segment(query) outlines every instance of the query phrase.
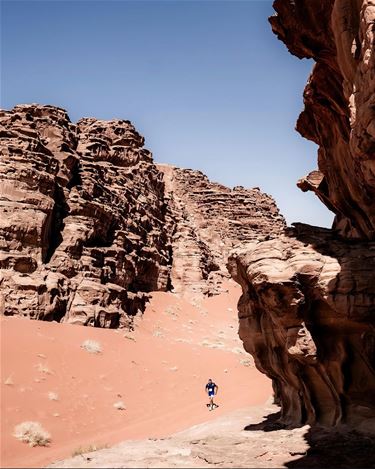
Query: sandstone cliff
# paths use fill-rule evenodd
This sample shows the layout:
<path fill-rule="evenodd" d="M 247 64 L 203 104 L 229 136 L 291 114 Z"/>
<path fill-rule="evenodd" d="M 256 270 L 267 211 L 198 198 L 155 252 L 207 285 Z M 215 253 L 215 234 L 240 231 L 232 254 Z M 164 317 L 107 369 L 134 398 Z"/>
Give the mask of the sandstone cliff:
<path fill-rule="evenodd" d="M 374 34 L 375 4 L 369 0 L 310 0 L 275 0 L 274 5 L 277 15 L 270 19 L 273 30 L 293 54 L 299 57 L 313 58 L 316 62 L 304 93 L 305 108 L 297 121 L 297 129 L 302 135 L 318 144 L 318 171 L 314 171 L 299 181 L 300 189 L 314 191 L 322 202 L 336 214 L 334 226 L 345 237 L 375 238 L 375 157 L 375 82 L 373 76 L 375 66 L 374 47 Z"/>
<path fill-rule="evenodd" d="M 258 368 L 273 379 L 276 397 L 282 405 L 282 420 L 283 424 L 320 423 L 331 425 L 345 423 L 375 431 L 375 332 L 374 325 L 375 303 L 375 196 L 374 69 L 374 37 L 375 7 L 372 1 L 323 0 L 275 0 L 274 5 L 277 14 L 270 19 L 273 30 L 294 55 L 313 58 L 316 62 L 304 93 L 305 108 L 297 121 L 297 131 L 318 144 L 318 169 L 298 182 L 300 189 L 314 191 L 323 203 L 336 214 L 332 231 L 298 224 L 283 237 L 246 246 L 231 255 L 228 266 L 234 278 L 242 285 L 243 294 L 239 302 L 240 334 L 246 348 L 255 358 Z"/>
<path fill-rule="evenodd" d="M 234 278 L 242 285 L 243 293 L 239 303 L 240 336 L 247 351 L 253 355 L 258 368 L 272 378 L 276 396 L 282 406 L 282 423 L 290 425 L 303 423 L 332 425 L 343 422 L 357 425 L 374 417 L 374 404 L 375 382 L 373 373 L 374 359 L 374 331 L 373 327 L 375 272 L 375 243 L 349 244 L 336 238 L 331 230 L 315 228 L 300 224 L 287 236 L 253 244 L 232 255 L 230 262 L 230 269 Z"/>
<path fill-rule="evenodd" d="M 229 276 L 226 264 L 230 250 L 239 242 L 247 241 L 280 235 L 285 229 L 285 220 L 280 214 L 273 199 L 256 188 L 248 189 L 238 186 L 231 189 L 217 183 L 213 183 L 201 172 L 188 169 L 183 169 L 167 165 L 156 165 L 164 174 L 166 192 L 175 228 L 172 237 L 172 258 L 171 281 L 174 290 L 189 296 L 202 293 L 210 295 L 220 292 L 222 281 Z"/>
<path fill-rule="evenodd" d="M 225 258 L 232 243 L 280 233 L 285 224 L 272 199 L 258 190 L 230 189 L 211 183 L 201 173 L 169 167 L 158 168 L 153 162 L 152 155 L 144 146 L 144 140 L 129 121 L 120 120 L 104 121 L 88 118 L 73 124 L 64 110 L 51 106 L 23 105 L 0 113 L 1 150 L 0 171 L 1 184 L 0 203 L 0 257 L 1 313 L 7 315 L 20 315 L 36 319 L 53 320 L 103 327 L 122 327 L 130 325 L 132 316 L 143 310 L 150 291 L 171 290 L 188 294 L 216 294 L 220 289 L 220 279 L 228 274 L 224 272 Z M 217 215 L 221 224 L 208 226 Z M 246 218 L 246 228 L 239 221 L 240 216 Z"/>
<path fill-rule="evenodd" d="M 4 313 L 8 315 L 19 314 L 38 319 L 61 320 L 106 327 L 122 325 L 144 305 L 149 291 L 167 288 L 170 264 L 162 177 L 153 164 L 150 153 L 143 148 L 143 139 L 128 121 L 113 121 L 105 122 L 92 119 L 83 119 L 73 126 L 65 111 L 54 106 L 16 106 L 12 111 L 1 113 L 2 136 L 1 183 L 1 285 Z"/>

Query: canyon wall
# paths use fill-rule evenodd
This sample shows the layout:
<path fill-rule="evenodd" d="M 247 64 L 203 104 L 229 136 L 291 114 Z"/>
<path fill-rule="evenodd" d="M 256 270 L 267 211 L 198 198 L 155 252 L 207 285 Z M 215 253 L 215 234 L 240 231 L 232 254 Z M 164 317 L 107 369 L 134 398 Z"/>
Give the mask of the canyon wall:
<path fill-rule="evenodd" d="M 202 172 L 160 164 L 156 166 L 164 173 L 165 189 L 175 228 L 172 237 L 172 248 L 173 255 L 171 271 L 171 281 L 174 291 L 189 297 L 204 294 L 212 295 L 221 292 L 223 280 L 230 277 L 226 265 L 229 253 L 239 242 L 268 238 L 282 234 L 286 226 L 285 221 L 272 198 L 268 195 L 261 192 L 258 188 L 248 189 L 238 186 L 231 189 L 220 184 L 211 182 Z"/>
<path fill-rule="evenodd" d="M 5 315 L 18 315 L 36 319 L 61 321 L 100 327 L 132 327 L 132 317 L 143 310 L 151 292 L 171 290 L 189 296 L 219 293 L 223 277 L 229 277 L 224 265 L 229 248 L 240 241 L 262 238 L 281 233 L 285 225 L 272 198 L 256 189 L 228 188 L 210 182 L 202 173 L 154 164 L 151 153 L 144 147 L 144 140 L 129 121 L 121 120 L 104 121 L 86 117 L 73 124 L 64 110 L 53 106 L 21 105 L 9 111 L 0 111 L 1 152 L 0 169 L 0 312 Z M 217 216 L 221 224 L 213 224 Z"/>
<path fill-rule="evenodd" d="M 3 314 L 28 316 L 37 319 L 53 320 L 107 327 L 126 325 L 130 317 L 143 308 L 149 291 L 168 288 L 170 261 L 168 226 L 165 222 L 166 208 L 163 197 L 164 186 L 161 175 L 153 164 L 151 155 L 143 146 L 143 139 L 128 121 L 103 121 L 92 119 L 83 119 L 73 126 L 64 110 L 50 106 L 16 106 L 12 111 L 1 112 L 1 214 L 0 218 L 1 258 L 1 290 Z"/>
<path fill-rule="evenodd" d="M 375 431 L 375 327 L 375 172 L 374 39 L 375 3 L 369 0 L 275 0 L 276 15 L 270 18 L 272 29 L 294 55 L 300 58 L 312 58 L 316 61 L 304 93 L 304 109 L 297 122 L 297 129 L 302 135 L 318 144 L 318 169 L 297 182 L 302 191 L 312 190 L 326 206 L 336 214 L 332 230 L 296 224 L 278 239 L 244 245 L 231 254 L 227 265 L 231 274 L 242 286 L 243 294 L 239 302 L 240 334 L 246 350 L 254 356 L 258 368 L 273 380 L 276 399 L 282 406 L 281 423 L 288 425 L 320 423 L 326 425 L 348 424 L 366 430 Z"/>

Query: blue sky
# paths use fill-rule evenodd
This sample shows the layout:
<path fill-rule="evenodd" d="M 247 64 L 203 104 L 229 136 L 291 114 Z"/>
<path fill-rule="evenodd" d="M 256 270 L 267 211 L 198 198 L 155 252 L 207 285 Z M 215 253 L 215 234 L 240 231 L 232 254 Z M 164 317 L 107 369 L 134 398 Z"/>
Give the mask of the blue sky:
<path fill-rule="evenodd" d="M 203 170 L 212 180 L 231 186 L 259 187 L 274 197 L 288 222 L 300 221 L 322 226 L 331 226 L 333 215 L 310 193 L 304 194 L 295 185 L 298 178 L 316 168 L 316 146 L 300 137 L 294 129 L 296 120 L 303 107 L 302 92 L 313 62 L 292 57 L 272 33 L 267 18 L 273 13 L 271 0 L 220 1 L 210 0 L 140 0 L 72 1 L 56 0 L 34 1 L 1 0 L 1 107 L 8 109 L 17 104 L 34 102 L 57 105 L 66 109 L 73 121 L 89 116 L 105 119 L 118 118 L 130 119 L 145 137 L 147 147 L 153 152 L 155 161 Z"/>

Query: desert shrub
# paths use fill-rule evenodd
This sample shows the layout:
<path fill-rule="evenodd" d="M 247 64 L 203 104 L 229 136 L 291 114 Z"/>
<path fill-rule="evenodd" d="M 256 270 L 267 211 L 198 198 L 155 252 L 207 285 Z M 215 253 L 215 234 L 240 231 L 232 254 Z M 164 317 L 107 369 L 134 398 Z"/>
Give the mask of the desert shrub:
<path fill-rule="evenodd" d="M 14 430 L 13 436 L 19 440 L 29 444 L 31 447 L 38 446 L 46 446 L 50 443 L 51 439 L 51 435 L 43 428 L 39 422 L 26 421 L 17 425 Z"/>
<path fill-rule="evenodd" d="M 82 349 L 83 348 L 90 353 L 99 353 L 102 351 L 100 343 L 96 341 L 92 340 L 85 340 L 81 345 Z"/>
<path fill-rule="evenodd" d="M 51 374 L 52 373 L 48 366 L 42 363 L 38 363 L 36 366 L 37 370 L 42 373 L 49 374 Z"/>
<path fill-rule="evenodd" d="M 118 401 L 113 404 L 113 408 L 114 407 L 119 410 L 124 410 L 126 409 L 125 405 L 123 401 Z"/>
<path fill-rule="evenodd" d="M 4 384 L 5 385 L 10 386 L 14 384 L 14 382 L 12 376 L 9 376 L 9 377 L 5 379 Z"/>
<path fill-rule="evenodd" d="M 83 447 L 79 447 L 73 451 L 72 456 L 72 457 L 81 455 L 83 454 L 92 452 L 108 448 L 108 445 L 106 444 L 90 444 L 90 445 Z"/>

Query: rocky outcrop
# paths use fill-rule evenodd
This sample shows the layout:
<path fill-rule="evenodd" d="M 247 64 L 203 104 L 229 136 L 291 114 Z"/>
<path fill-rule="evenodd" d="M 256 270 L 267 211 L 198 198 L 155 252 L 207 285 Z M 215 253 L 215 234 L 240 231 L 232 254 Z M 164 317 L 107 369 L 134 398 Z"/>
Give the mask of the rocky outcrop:
<path fill-rule="evenodd" d="M 229 275 L 223 270 L 228 250 L 235 242 L 281 233 L 285 223 L 271 198 L 258 190 L 230 189 L 210 182 L 201 172 L 154 165 L 151 153 L 144 146 L 144 140 L 129 121 L 120 120 L 106 121 L 88 118 L 73 124 L 64 110 L 52 106 L 24 105 L 0 113 L 1 150 L 0 173 L 1 182 L 0 205 L 0 301 L 2 314 L 105 327 L 123 327 L 131 324 L 133 315 L 143 311 L 149 292 L 171 290 L 189 295 L 215 294 L 219 292 L 222 278 Z M 246 217 L 246 226 L 238 220 Z"/>
<path fill-rule="evenodd" d="M 313 58 L 316 62 L 304 93 L 305 108 L 297 121 L 297 129 L 302 135 L 318 144 L 318 169 L 297 182 L 302 191 L 312 190 L 328 208 L 337 214 L 331 231 L 297 224 L 280 238 L 244 246 L 231 255 L 228 265 L 233 277 L 242 285 L 243 294 L 239 302 L 240 333 L 245 349 L 254 356 L 257 366 L 273 380 L 276 398 L 282 406 L 281 420 L 284 424 L 319 423 L 326 425 L 348 424 L 375 432 L 375 330 L 374 325 L 375 303 L 375 206 L 374 111 L 373 99 L 374 89 L 374 35 L 375 7 L 371 1 L 322 0 L 275 0 L 274 5 L 277 14 L 270 19 L 273 30 L 294 55 Z"/>
<path fill-rule="evenodd" d="M 299 57 L 313 58 L 316 62 L 304 93 L 305 108 L 297 121 L 297 130 L 305 137 L 319 145 L 318 156 L 319 171 L 314 171 L 299 182 L 300 189 L 314 191 L 322 202 L 336 214 L 334 226 L 343 236 L 370 239 L 375 239 L 375 105 L 375 83 L 373 76 L 375 67 L 374 46 L 374 36 L 375 4 L 369 0 L 359 0 L 355 2 L 348 0 L 295 0 L 275 0 L 274 5 L 277 15 L 270 18 L 273 30 L 293 54 Z"/>
<path fill-rule="evenodd" d="M 171 274 L 171 281 L 174 291 L 188 296 L 205 294 L 212 295 L 221 292 L 223 280 L 229 277 L 226 265 L 229 252 L 238 242 L 269 238 L 281 234 L 286 226 L 285 221 L 272 198 L 268 195 L 261 192 L 258 188 L 248 189 L 238 186 L 231 189 L 220 184 L 211 182 L 202 172 L 158 164 L 158 168 L 163 172 L 166 186 L 166 193 L 175 227 L 172 239 L 173 260 Z"/>
<path fill-rule="evenodd" d="M 22 315 L 38 319 L 55 320 L 106 327 L 124 326 L 137 311 L 142 311 L 149 291 L 168 289 L 170 261 L 168 226 L 165 220 L 164 186 L 161 174 L 153 164 L 150 152 L 143 148 L 143 138 L 136 131 L 129 121 L 103 121 L 92 119 L 83 119 L 73 126 L 64 110 L 50 106 L 16 106 L 12 111 L 1 113 L 2 138 L 1 183 L 1 290 L 4 315 Z"/>
<path fill-rule="evenodd" d="M 370 427 L 371 419 L 375 421 L 374 396 L 375 388 L 374 369 L 375 335 L 373 326 L 375 273 L 375 243 L 348 243 L 338 239 L 332 231 L 297 224 L 285 237 L 252 244 L 232 255 L 229 264 L 233 278 L 242 285 L 243 293 L 239 305 L 240 336 L 247 351 L 254 356 L 256 366 L 273 380 L 276 398 L 282 405 L 282 423 L 289 425 L 318 422 L 325 425 L 334 425 L 342 422 Z"/>

